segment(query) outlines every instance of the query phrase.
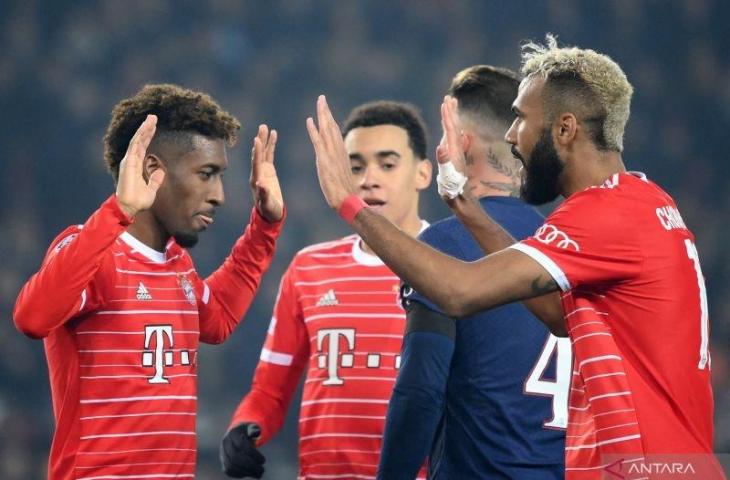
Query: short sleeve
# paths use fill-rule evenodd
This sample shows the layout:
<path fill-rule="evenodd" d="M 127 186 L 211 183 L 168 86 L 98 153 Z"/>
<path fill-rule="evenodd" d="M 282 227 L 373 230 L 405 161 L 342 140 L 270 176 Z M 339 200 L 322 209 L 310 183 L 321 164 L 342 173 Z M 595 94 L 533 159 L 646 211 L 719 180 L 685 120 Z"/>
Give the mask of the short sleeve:
<path fill-rule="evenodd" d="M 631 279 L 640 273 L 643 260 L 641 245 L 641 227 L 632 219 L 630 201 L 622 196 L 620 192 L 611 189 L 593 188 L 574 195 L 564 202 L 531 237 L 510 247 L 528 255 L 543 266 L 555 280 L 563 292 L 587 284 L 616 283 Z"/>

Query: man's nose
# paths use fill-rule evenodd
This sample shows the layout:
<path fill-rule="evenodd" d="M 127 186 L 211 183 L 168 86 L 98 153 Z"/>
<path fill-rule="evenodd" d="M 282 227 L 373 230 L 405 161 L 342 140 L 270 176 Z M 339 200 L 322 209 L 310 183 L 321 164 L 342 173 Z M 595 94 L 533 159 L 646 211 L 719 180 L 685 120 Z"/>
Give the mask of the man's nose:
<path fill-rule="evenodd" d="M 361 187 L 367 189 L 375 188 L 380 186 L 380 176 L 377 168 L 373 167 L 366 167 L 362 179 L 361 183 Z"/>
<path fill-rule="evenodd" d="M 223 184 L 221 176 L 216 176 L 216 178 L 212 185 L 212 187 L 208 199 L 209 202 L 215 205 L 223 205 L 225 202 L 225 197 Z"/>
<path fill-rule="evenodd" d="M 508 143 L 514 145 L 517 143 L 516 138 L 515 132 L 516 128 L 516 121 L 514 121 L 511 125 L 510 127 L 505 134 L 504 140 Z"/>

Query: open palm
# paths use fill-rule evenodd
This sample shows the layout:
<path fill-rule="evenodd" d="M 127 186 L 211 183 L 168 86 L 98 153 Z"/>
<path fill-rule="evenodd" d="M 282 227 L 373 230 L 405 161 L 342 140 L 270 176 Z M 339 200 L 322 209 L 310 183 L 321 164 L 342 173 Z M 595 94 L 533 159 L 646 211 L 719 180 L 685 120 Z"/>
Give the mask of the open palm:
<path fill-rule="evenodd" d="M 252 190 L 254 202 L 260 214 L 269 222 L 276 222 L 282 219 L 284 212 L 284 202 L 274 163 L 274 155 L 277 139 L 277 130 L 269 130 L 267 125 L 261 124 L 253 143 L 251 165 L 250 183 Z"/>
<path fill-rule="evenodd" d="M 156 115 L 148 115 L 140 126 L 131 140 L 125 155 L 120 164 L 116 193 L 117 199 L 123 211 L 132 218 L 139 212 L 150 208 L 154 202 L 158 190 L 164 179 L 164 171 L 160 169 L 155 170 L 150 176 L 149 180 L 145 181 L 143 174 L 143 167 L 147 149 L 155 133 L 157 120 Z"/>

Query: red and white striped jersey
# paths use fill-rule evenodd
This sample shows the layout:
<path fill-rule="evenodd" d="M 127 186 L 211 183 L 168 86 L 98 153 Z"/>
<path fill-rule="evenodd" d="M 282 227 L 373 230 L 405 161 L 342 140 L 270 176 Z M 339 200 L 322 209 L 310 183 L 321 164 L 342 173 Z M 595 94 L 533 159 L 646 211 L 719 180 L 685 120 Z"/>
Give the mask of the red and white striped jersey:
<path fill-rule="evenodd" d="M 550 273 L 563 291 L 562 299 L 575 359 L 569 403 L 569 420 L 566 441 L 566 479 L 603 478 L 606 468 L 618 461 L 623 462 L 625 474 L 630 463 L 655 454 L 711 454 L 713 442 L 713 400 L 710 380 L 709 333 L 704 282 L 692 233 L 687 229 L 672 198 L 641 174 L 615 174 L 602 185 L 572 195 L 550 216 L 534 236 L 512 247 L 532 257 Z"/>
<path fill-rule="evenodd" d="M 52 390 L 56 427 L 49 465 L 49 479 L 81 479 L 194 478 L 196 453 L 196 379 L 198 342 L 219 343 L 230 334 L 249 305 L 273 253 L 280 224 L 269 225 L 253 212 L 250 226 L 220 269 L 204 281 L 198 276 L 188 253 L 171 240 L 164 253 L 154 251 L 123 230 L 129 222 L 112 196 L 84 225 L 67 228 L 53 243 L 40 270 L 23 288 L 16 303 L 15 322 L 22 331 L 36 337 L 44 337 Z"/>
<path fill-rule="evenodd" d="M 302 374 L 306 371 L 299 423 L 300 442 L 299 447 L 300 479 L 375 479 L 381 446 L 386 412 L 400 362 L 400 352 L 405 325 L 405 314 L 399 302 L 400 280 L 378 258 L 363 251 L 359 237 L 352 235 L 337 241 L 319 244 L 304 249 L 296 255 L 283 277 L 270 326 L 253 381 L 252 389 L 242 401 L 233 417 L 232 425 L 251 420 L 261 425 L 262 435 L 258 443 L 265 443 L 281 428 L 289 402 Z"/>

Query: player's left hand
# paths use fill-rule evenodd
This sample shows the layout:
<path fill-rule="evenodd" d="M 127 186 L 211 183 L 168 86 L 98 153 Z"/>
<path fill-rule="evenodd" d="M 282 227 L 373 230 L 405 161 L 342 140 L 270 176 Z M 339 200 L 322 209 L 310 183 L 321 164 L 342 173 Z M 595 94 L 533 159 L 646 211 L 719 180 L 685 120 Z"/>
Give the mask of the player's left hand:
<path fill-rule="evenodd" d="M 441 105 L 441 122 L 443 131 L 443 135 L 439 144 L 436 150 L 436 156 L 438 163 L 443 164 L 451 161 L 456 169 L 464 175 L 466 162 L 464 149 L 463 136 L 458 113 L 458 104 L 457 99 L 449 95 L 446 95 Z"/>
<path fill-rule="evenodd" d="M 267 125 L 263 124 L 259 126 L 257 135 L 254 139 L 251 157 L 251 167 L 250 182 L 254 203 L 259 213 L 269 222 L 279 222 L 284 216 L 284 202 L 274 163 L 274 155 L 277 139 L 277 133 L 275 129 L 270 131 Z"/>
<path fill-rule="evenodd" d="M 436 149 L 436 156 L 439 167 L 446 163 L 451 162 L 456 170 L 463 175 L 466 176 L 466 162 L 463 138 L 458 112 L 458 102 L 454 97 L 446 95 L 441 105 L 441 122 L 443 133 L 439 144 Z M 452 198 L 448 195 L 442 195 L 442 200 L 458 215 L 461 210 L 476 206 L 481 210 L 480 206 L 472 197 L 471 193 L 472 185 L 467 181 L 464 192 Z"/>
<path fill-rule="evenodd" d="M 317 102 L 317 125 L 311 117 L 306 120 L 307 129 L 315 151 L 316 159 L 316 165 L 320 186 L 327 202 L 333 209 L 338 210 L 345 199 L 355 192 L 349 157 L 345 148 L 341 131 L 328 106 L 324 95 L 319 95 Z"/>
<path fill-rule="evenodd" d="M 260 453 L 256 447 L 256 440 L 260 437 L 261 431 L 260 427 L 256 423 L 250 422 L 246 422 L 240 424 L 229 430 L 223 438 L 220 445 L 220 456 L 222 468 L 226 475 L 233 478 L 245 478 L 250 477 L 259 479 L 263 476 L 264 472 L 265 457 Z"/>

